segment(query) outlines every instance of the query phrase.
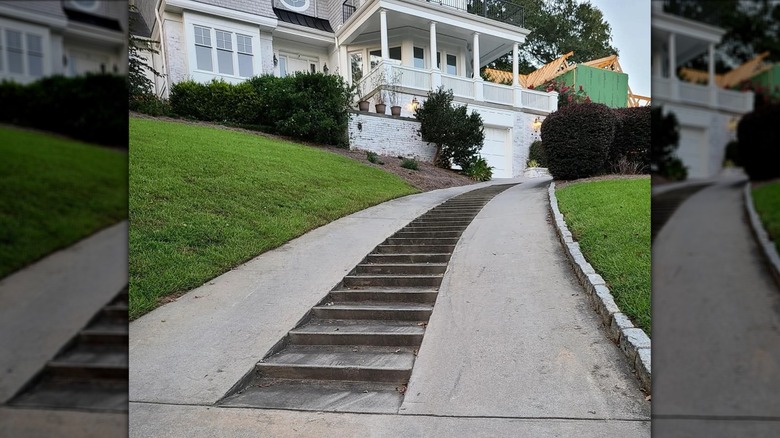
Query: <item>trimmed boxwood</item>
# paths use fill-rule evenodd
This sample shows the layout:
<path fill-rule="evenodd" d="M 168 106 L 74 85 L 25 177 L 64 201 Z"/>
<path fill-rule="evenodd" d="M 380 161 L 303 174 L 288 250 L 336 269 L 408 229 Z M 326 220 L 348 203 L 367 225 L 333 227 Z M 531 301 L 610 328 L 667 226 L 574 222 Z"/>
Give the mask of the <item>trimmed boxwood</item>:
<path fill-rule="evenodd" d="M 529 150 L 528 160 L 537 162 L 539 167 L 546 167 L 547 161 L 544 150 L 543 142 L 538 140 L 531 143 Z"/>
<path fill-rule="evenodd" d="M 780 118 L 780 104 L 769 104 L 743 116 L 737 127 L 737 136 L 739 143 L 739 156 L 746 172 L 752 180 L 765 180 L 780 177 Z"/>
<path fill-rule="evenodd" d="M 604 173 L 611 144 L 614 138 L 616 116 L 612 110 L 604 104 L 596 103 L 583 103 L 566 106 L 549 115 L 544 121 L 541 127 L 541 137 L 544 144 L 547 161 L 547 166 L 552 176 L 556 179 L 573 179 L 590 177 Z"/>
<path fill-rule="evenodd" d="M 633 107 L 631 108 L 621 108 L 613 109 L 616 116 L 615 133 L 608 160 L 609 167 L 616 166 L 622 156 L 629 161 L 640 165 L 639 172 L 648 173 L 650 169 L 651 116 L 651 107 Z"/>
<path fill-rule="evenodd" d="M 89 74 L 78 77 L 50 76 L 26 85 L 12 83 L 7 81 L 0 83 L 0 122 L 9 123 L 61 134 L 90 143 L 127 148 L 128 134 L 128 85 L 126 76 L 110 74 Z"/>

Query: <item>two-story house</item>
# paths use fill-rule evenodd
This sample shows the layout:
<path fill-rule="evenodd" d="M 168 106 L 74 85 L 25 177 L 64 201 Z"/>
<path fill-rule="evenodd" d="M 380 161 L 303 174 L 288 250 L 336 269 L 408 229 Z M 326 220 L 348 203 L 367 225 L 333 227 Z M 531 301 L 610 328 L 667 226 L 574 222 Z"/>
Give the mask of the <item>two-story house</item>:
<path fill-rule="evenodd" d="M 127 4 L 123 2 L 96 0 L 64 0 L 24 1 L 0 0 L 0 80 L 9 80 L 21 83 L 29 83 L 46 76 L 56 75 L 75 76 L 90 72 L 126 74 L 128 67 L 127 58 L 128 40 L 127 36 L 128 11 Z"/>
<path fill-rule="evenodd" d="M 398 105 L 402 107 L 401 117 L 394 119 L 371 113 L 354 113 L 349 134 L 352 147 L 368 149 L 377 144 L 399 144 L 394 153 L 384 149 L 379 152 L 419 156 L 426 160 L 432 157 L 431 147 L 414 135 L 413 102 L 423 102 L 428 92 L 441 86 L 453 90 L 456 101 L 480 113 L 485 124 L 486 139 L 482 154 L 494 168 L 494 177 L 522 176 L 528 151 L 541 117 L 557 109 L 557 95 L 523 88 L 517 80 L 511 86 L 482 81 L 478 69 L 509 52 L 516 54 L 530 31 L 523 28 L 523 9 L 509 0 L 491 0 L 485 9 L 483 3 L 450 0 L 133 0 L 148 30 L 148 38 L 156 43 L 159 54 L 149 57 L 150 65 L 166 75 L 157 81 L 157 93 L 164 98 L 173 84 L 188 79 L 203 82 L 219 79 L 235 83 L 260 74 L 288 75 L 298 71 L 324 72 L 343 76 L 350 83 L 357 84 L 368 98 L 377 93 L 378 76 L 398 79 Z"/>
<path fill-rule="evenodd" d="M 687 168 L 689 178 L 707 178 L 718 174 L 722 168 L 726 144 L 735 137 L 736 121 L 743 115 L 753 110 L 754 96 L 752 92 L 741 92 L 717 87 L 715 71 L 715 48 L 725 33 L 724 29 L 687 19 L 664 12 L 664 2 L 652 2 L 652 84 L 653 104 L 662 106 L 665 113 L 673 113 L 679 122 L 679 139 L 677 155 Z M 707 53 L 709 61 L 706 84 L 697 84 L 680 80 L 678 67 L 703 53 Z"/>

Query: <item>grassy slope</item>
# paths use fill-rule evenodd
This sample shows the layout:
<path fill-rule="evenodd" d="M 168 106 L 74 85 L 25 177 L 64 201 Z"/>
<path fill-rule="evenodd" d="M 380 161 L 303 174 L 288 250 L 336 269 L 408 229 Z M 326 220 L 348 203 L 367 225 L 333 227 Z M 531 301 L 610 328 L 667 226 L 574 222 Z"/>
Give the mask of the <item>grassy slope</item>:
<path fill-rule="evenodd" d="M 775 243 L 776 247 L 780 252 L 780 182 L 769 184 L 753 189 L 752 194 L 755 206 L 763 224 L 770 237 Z"/>
<path fill-rule="evenodd" d="M 130 316 L 135 319 L 157 306 L 161 298 L 189 290 L 247 260 L 340 217 L 390 199 L 417 192 L 414 188 L 395 176 L 338 155 L 288 142 L 220 129 L 144 119 L 130 119 Z"/>
<path fill-rule="evenodd" d="M 581 247 L 583 254 L 607 283 L 620 309 L 630 317 L 634 324 L 644 329 L 647 334 L 651 335 L 651 313 L 650 298 L 651 292 L 650 183 L 649 179 L 599 181 L 572 184 L 556 191 L 560 208 L 571 231 Z"/>
<path fill-rule="evenodd" d="M 100 229 L 127 218 L 127 157 L 125 153 L 45 134 L 0 126 L 0 232 L 0 279 L 56 250 L 68 246 Z"/>

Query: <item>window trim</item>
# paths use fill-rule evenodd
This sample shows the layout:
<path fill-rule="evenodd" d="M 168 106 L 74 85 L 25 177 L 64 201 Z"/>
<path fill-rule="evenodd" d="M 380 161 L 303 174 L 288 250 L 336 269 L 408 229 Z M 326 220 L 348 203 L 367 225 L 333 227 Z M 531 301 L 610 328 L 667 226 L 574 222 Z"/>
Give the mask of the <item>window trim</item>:
<path fill-rule="evenodd" d="M 0 18 L 0 80 L 4 79 L 8 79 L 22 83 L 31 82 L 50 75 L 51 73 L 51 63 L 50 59 L 51 53 L 49 28 L 43 27 Z M 21 34 L 22 73 L 10 72 L 11 65 L 8 58 L 9 52 L 9 46 L 6 32 L 9 30 Z M 39 38 L 41 51 L 36 53 L 40 58 L 41 62 L 41 75 L 31 75 L 31 60 L 34 52 L 31 52 L 29 41 L 30 35 Z"/>
<path fill-rule="evenodd" d="M 312 72 L 312 65 L 314 65 L 315 71 L 320 71 L 321 60 L 319 56 L 314 56 L 303 54 L 295 54 L 281 50 L 278 53 L 278 58 L 280 66 L 279 73 L 279 77 L 284 77 L 295 73 L 296 72 L 291 73 L 289 59 L 293 58 L 308 62 L 307 70 L 298 70 L 295 72 L 301 71 Z M 285 74 L 282 76 L 281 65 L 283 59 L 285 63 Z"/>
<path fill-rule="evenodd" d="M 263 67 L 260 63 L 262 53 L 260 32 L 251 25 L 243 22 L 238 23 L 202 15 L 194 12 L 184 11 L 183 18 L 185 29 L 186 47 L 188 70 L 190 77 L 199 82 L 207 82 L 213 79 L 222 79 L 232 83 L 238 83 L 259 75 L 263 73 Z M 198 46 L 207 47 L 196 42 L 195 27 L 208 29 L 211 41 L 209 49 L 212 61 L 211 70 L 202 69 L 198 67 L 196 51 Z M 226 33 L 230 35 L 229 43 L 232 69 L 232 73 L 220 73 L 219 51 L 228 52 L 227 49 L 219 48 L 224 45 L 217 41 L 217 31 Z M 246 63 L 242 69 L 239 59 L 239 53 L 251 56 L 251 76 L 242 76 L 242 71 L 246 69 Z M 249 40 L 249 45 L 242 44 L 243 49 L 250 48 L 252 53 L 238 52 L 238 35 Z"/>

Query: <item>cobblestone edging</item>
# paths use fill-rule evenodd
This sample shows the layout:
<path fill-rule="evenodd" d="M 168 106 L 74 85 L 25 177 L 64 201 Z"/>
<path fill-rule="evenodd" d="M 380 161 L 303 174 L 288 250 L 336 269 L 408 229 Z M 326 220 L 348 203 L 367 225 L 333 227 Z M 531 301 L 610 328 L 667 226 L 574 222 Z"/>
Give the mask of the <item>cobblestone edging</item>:
<path fill-rule="evenodd" d="M 779 256 L 774 242 L 770 240 L 769 236 L 764 227 L 755 209 L 752 194 L 752 184 L 748 181 L 744 187 L 744 203 L 753 235 L 765 258 L 769 266 L 770 271 L 777 284 L 780 285 L 780 254 Z"/>
<path fill-rule="evenodd" d="M 551 181 L 548 190 L 550 208 L 555 224 L 556 232 L 577 277 L 587 294 L 592 307 L 596 310 L 606 328 L 610 339 L 617 343 L 636 372 L 643 390 L 651 393 L 651 340 L 641 328 L 635 327 L 628 317 L 622 313 L 616 304 L 611 293 L 604 280 L 593 268 L 584 257 L 577 242 L 573 238 L 558 207 L 558 203 L 555 194 L 555 183 Z"/>

